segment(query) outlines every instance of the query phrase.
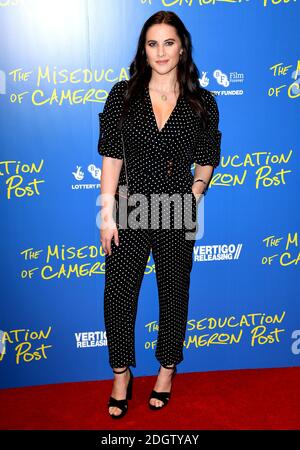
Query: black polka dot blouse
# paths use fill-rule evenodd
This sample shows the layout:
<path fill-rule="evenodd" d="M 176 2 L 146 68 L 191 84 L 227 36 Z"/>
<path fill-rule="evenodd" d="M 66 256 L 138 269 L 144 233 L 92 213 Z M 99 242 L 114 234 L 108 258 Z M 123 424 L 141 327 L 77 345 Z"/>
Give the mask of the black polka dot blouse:
<path fill-rule="evenodd" d="M 213 95 L 207 90 L 203 90 L 203 97 L 209 113 L 209 127 L 203 131 L 201 121 L 184 97 L 179 98 L 174 109 L 162 129 L 158 128 L 153 110 L 148 85 L 144 90 L 144 104 L 141 98 L 136 98 L 130 108 L 122 127 L 123 138 L 124 142 L 129 193 L 142 193 L 146 195 L 153 193 L 180 193 L 191 192 L 191 187 L 193 183 L 193 175 L 191 171 L 193 163 L 218 167 L 220 160 L 221 132 L 218 128 L 219 122 L 219 113 L 217 103 Z M 100 155 L 119 159 L 123 159 L 122 135 L 117 126 L 121 115 L 123 103 L 123 95 L 127 85 L 127 80 L 123 80 L 116 83 L 112 88 L 105 103 L 103 112 L 99 113 L 100 125 L 100 131 L 98 143 L 98 151 Z M 123 163 L 119 179 L 119 185 L 126 184 L 125 167 Z"/>

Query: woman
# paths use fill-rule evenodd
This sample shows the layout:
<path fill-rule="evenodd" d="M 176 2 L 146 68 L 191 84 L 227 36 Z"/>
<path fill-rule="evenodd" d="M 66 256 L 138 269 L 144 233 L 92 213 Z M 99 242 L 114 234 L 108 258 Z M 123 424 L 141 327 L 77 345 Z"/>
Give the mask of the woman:
<path fill-rule="evenodd" d="M 167 404 L 171 394 L 171 385 L 177 366 L 182 360 L 188 308 L 190 276 L 192 265 L 195 234 L 188 237 L 186 222 L 179 229 L 173 224 L 180 207 L 171 208 L 171 227 L 163 227 L 161 223 L 164 210 L 158 212 L 159 227 L 149 226 L 137 228 L 120 228 L 113 220 L 113 200 L 117 187 L 126 184 L 126 169 L 129 194 L 143 194 L 149 201 L 147 208 L 149 214 L 153 194 L 189 195 L 192 201 L 192 216 L 195 223 L 198 198 L 206 191 L 214 168 L 219 165 L 221 133 L 218 129 L 219 115 L 217 104 L 212 94 L 200 86 L 198 69 L 193 62 L 191 38 L 180 18 L 173 12 L 159 11 L 147 20 L 140 34 L 136 56 L 130 67 L 130 79 L 117 82 L 111 90 L 105 104 L 103 112 L 99 114 L 101 123 L 98 151 L 102 155 L 101 196 L 109 198 L 101 210 L 102 220 L 100 238 L 105 254 L 104 316 L 108 343 L 109 361 L 115 375 L 112 392 L 108 404 L 110 417 L 119 418 L 124 417 L 128 407 L 127 400 L 131 398 L 133 376 L 129 366 L 136 366 L 135 358 L 134 333 L 138 298 L 146 264 L 151 250 L 155 264 L 159 298 L 159 328 L 155 355 L 160 363 L 157 380 L 148 402 L 150 409 L 160 409 Z M 193 177 L 190 165 L 196 163 Z M 111 226 L 103 225 L 110 222 Z"/>

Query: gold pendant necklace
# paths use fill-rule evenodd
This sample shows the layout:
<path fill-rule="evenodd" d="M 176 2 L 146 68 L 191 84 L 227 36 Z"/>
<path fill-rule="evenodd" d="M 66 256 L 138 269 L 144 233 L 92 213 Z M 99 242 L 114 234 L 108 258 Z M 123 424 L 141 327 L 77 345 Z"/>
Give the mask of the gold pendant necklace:
<path fill-rule="evenodd" d="M 166 94 L 160 94 L 160 99 L 163 101 L 167 101 L 168 98 Z M 152 89 L 158 91 L 156 89 L 150 88 L 148 89 Z"/>

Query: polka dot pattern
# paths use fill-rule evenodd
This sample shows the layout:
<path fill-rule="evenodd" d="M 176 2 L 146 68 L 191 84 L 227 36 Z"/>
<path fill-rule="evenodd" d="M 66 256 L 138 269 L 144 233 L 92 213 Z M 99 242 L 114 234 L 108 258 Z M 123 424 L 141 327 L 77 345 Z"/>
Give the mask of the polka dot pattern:
<path fill-rule="evenodd" d="M 184 230 L 170 230 L 166 229 L 156 230 L 133 230 L 129 228 L 119 230 L 119 247 L 112 241 L 112 253 L 105 255 L 104 315 L 109 354 L 109 364 L 113 367 L 136 366 L 135 343 L 135 325 L 139 292 L 151 249 L 155 265 L 159 302 L 159 327 L 156 346 L 155 355 L 160 364 L 165 365 L 179 364 L 183 359 L 183 345 L 186 330 L 189 296 L 190 274 L 192 268 L 194 240 L 185 240 Z"/>
<path fill-rule="evenodd" d="M 194 163 L 201 165 L 211 165 L 215 168 L 220 164 L 221 131 L 218 130 L 219 118 L 218 106 L 214 97 L 209 91 L 203 90 L 202 94 L 209 113 L 209 123 L 208 128 L 204 130 L 201 122 L 184 97 L 179 98 L 176 105 L 161 131 L 158 129 L 153 110 L 148 85 L 144 93 L 145 105 L 141 98 L 137 98 L 132 104 L 123 126 L 123 134 L 125 147 L 129 189 L 131 193 L 180 193 L 191 192 L 191 187 L 193 183 L 193 175 L 190 167 Z M 100 124 L 100 131 L 98 143 L 98 151 L 100 155 L 123 159 L 121 131 L 116 128 L 121 115 L 124 100 L 123 96 L 127 86 L 127 81 L 123 80 L 116 83 L 112 88 L 105 103 L 103 112 L 99 114 Z M 119 185 L 126 185 L 125 168 L 123 164 L 119 179 Z"/>

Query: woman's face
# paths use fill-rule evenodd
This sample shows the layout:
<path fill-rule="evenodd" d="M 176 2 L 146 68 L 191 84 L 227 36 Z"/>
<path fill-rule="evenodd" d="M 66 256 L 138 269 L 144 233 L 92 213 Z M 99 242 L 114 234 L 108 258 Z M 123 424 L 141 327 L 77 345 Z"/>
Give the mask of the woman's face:
<path fill-rule="evenodd" d="M 161 74 L 167 73 L 176 67 L 179 60 L 181 49 L 181 43 L 174 27 L 166 24 L 155 24 L 150 27 L 147 32 L 146 35 L 145 49 L 148 62 L 152 69 Z"/>

